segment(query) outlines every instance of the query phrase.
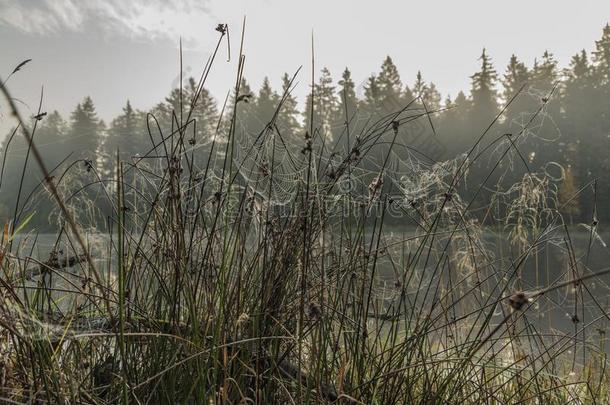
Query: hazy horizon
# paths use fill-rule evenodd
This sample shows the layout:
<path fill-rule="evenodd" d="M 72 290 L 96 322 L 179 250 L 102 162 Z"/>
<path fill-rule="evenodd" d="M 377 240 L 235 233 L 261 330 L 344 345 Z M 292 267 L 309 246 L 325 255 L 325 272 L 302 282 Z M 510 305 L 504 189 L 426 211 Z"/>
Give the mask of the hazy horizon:
<path fill-rule="evenodd" d="M 610 404 L 610 209 L 610 1 L 492 0 L 410 2 L 347 0 L 0 0 L 0 86 L 18 101 L 20 130 L 5 136 L 15 123 L 0 95 L 0 375 L 0 403 L 312 404 Z M 43 113 L 35 115 L 44 85 Z"/>
<path fill-rule="evenodd" d="M 279 89 L 283 72 L 293 73 L 303 65 L 294 94 L 302 106 L 311 74 L 311 35 L 315 41 L 316 76 L 322 67 L 328 66 L 336 83 L 346 65 L 351 69 L 356 85 L 360 87 L 371 73 L 377 72 L 385 55 L 392 56 L 406 85 L 413 83 L 417 71 L 421 69 L 425 80 L 434 82 L 444 97 L 469 90 L 469 77 L 477 68 L 481 48 L 486 47 L 499 74 L 503 73 L 509 57 L 514 53 L 529 66 L 547 50 L 554 54 L 561 67 L 566 67 L 575 52 L 593 47 L 610 15 L 610 2 L 584 1 L 577 7 L 559 7 L 552 1 L 527 2 L 520 0 L 504 6 L 500 17 L 490 3 L 479 0 L 467 3 L 445 2 L 413 5 L 383 1 L 371 9 L 366 2 L 282 2 L 271 0 L 224 2 L 213 0 L 202 1 L 183 0 L 122 3 L 118 1 L 90 2 L 37 0 L 26 3 L 10 0 L 0 0 L 0 41 L 4 57 L 0 60 L 0 77 L 5 78 L 18 63 L 29 58 L 34 60 L 8 83 L 12 93 L 29 107 L 20 106 L 26 114 L 37 107 L 42 85 L 45 89 L 44 110 L 57 110 L 66 116 L 84 96 L 92 96 L 101 119 L 108 121 L 118 114 L 128 98 L 136 108 L 147 109 L 161 101 L 178 82 L 179 66 L 178 42 L 182 35 L 184 48 L 184 74 L 198 76 L 218 37 L 214 29 L 217 23 L 229 23 L 232 57 L 228 64 L 226 43 L 221 48 L 219 61 L 207 86 L 220 103 L 233 85 L 242 21 L 246 17 L 245 48 L 246 59 L 245 74 L 253 89 L 258 89 L 264 77 L 268 76 L 274 88 Z M 5 117 L 0 121 L 0 138 L 4 137 L 11 124 Z"/>

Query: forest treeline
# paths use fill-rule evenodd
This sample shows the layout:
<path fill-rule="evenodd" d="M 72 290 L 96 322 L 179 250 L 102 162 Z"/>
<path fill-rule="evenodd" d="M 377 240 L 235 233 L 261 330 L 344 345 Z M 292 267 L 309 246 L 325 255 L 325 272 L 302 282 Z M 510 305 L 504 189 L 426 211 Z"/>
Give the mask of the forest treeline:
<path fill-rule="evenodd" d="M 290 144 L 302 146 L 308 129 L 313 126 L 329 140 L 344 137 L 347 123 L 353 136 L 372 122 L 405 106 L 430 112 L 431 122 L 425 128 L 426 136 L 434 136 L 443 149 L 435 158 L 450 159 L 467 151 L 482 134 L 508 101 L 517 95 L 491 129 L 489 139 L 505 136 L 514 140 L 516 150 L 513 171 L 503 180 L 509 184 L 527 172 L 547 172 L 555 180 L 561 209 L 573 222 L 590 222 L 596 205 L 598 219 L 610 219 L 610 211 L 602 208 L 610 206 L 610 58 L 610 25 L 606 25 L 592 52 L 582 51 L 573 56 L 567 68 L 562 70 L 551 52 L 545 52 L 529 66 L 514 54 L 503 69 L 497 65 L 485 49 L 479 57 L 480 67 L 471 77 L 471 88 L 453 98 L 443 98 L 435 85 L 419 72 L 413 80 L 402 79 L 390 55 L 382 62 L 380 71 L 367 79 L 362 92 L 358 91 L 348 67 L 335 79 L 325 67 L 319 74 L 313 90 L 314 98 L 307 97 L 302 109 L 290 93 L 291 76 L 284 74 L 281 89 L 273 89 L 267 77 L 258 91 L 251 89 L 246 80 L 242 80 L 238 97 L 245 102 L 235 103 L 231 100 L 223 107 L 203 88 L 191 117 L 196 123 L 189 131 L 188 141 L 202 158 L 207 155 L 213 136 L 227 130 L 233 106 L 237 106 L 236 130 L 243 136 L 255 136 L 262 131 L 282 104 L 275 121 L 277 129 Z M 157 140 L 159 132 L 168 135 L 189 112 L 188 102 L 197 91 L 197 81 L 190 77 L 181 89 L 173 89 L 167 97 L 150 111 L 137 110 L 127 100 L 121 114 L 107 124 L 98 118 L 93 99 L 85 97 L 68 117 L 63 117 L 56 111 L 32 119 L 36 126 L 34 139 L 49 168 L 56 168 L 54 175 L 60 176 L 64 168 L 72 164 L 78 165 L 82 175 L 92 177 L 79 183 L 82 187 L 103 177 L 112 177 L 118 149 L 121 160 L 130 160 L 151 150 L 150 132 Z M 32 223 L 43 229 L 48 226 L 52 202 L 40 200 L 44 181 L 21 134 L 13 130 L 4 139 L 1 147 L 0 222 L 23 216 L 25 211 L 36 210 Z M 494 161 L 488 160 L 472 167 L 470 177 L 472 182 L 483 181 Z M 483 193 L 476 198 L 487 198 Z M 399 147 L 394 153 L 403 153 Z"/>

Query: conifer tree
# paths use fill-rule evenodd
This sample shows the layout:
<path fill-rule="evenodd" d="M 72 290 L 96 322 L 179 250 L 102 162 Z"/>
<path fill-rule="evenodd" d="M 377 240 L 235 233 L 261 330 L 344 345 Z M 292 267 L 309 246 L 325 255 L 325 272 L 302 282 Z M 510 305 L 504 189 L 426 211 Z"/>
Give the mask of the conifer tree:
<path fill-rule="evenodd" d="M 431 82 L 427 87 L 427 89 L 424 93 L 422 99 L 426 104 L 428 111 L 438 110 L 441 106 L 441 99 L 442 97 L 435 84 Z"/>
<path fill-rule="evenodd" d="M 68 129 L 67 123 L 59 113 L 55 110 L 47 115 L 42 121 L 38 127 L 36 137 L 38 141 L 37 145 L 42 155 L 47 167 L 53 167 L 59 163 L 68 156 L 65 139 Z"/>
<path fill-rule="evenodd" d="M 264 129 L 267 124 L 271 121 L 275 114 L 281 97 L 272 89 L 269 79 L 265 77 L 257 96 L 254 111 L 254 117 L 257 121 L 255 130 L 255 132 L 259 132 Z"/>
<path fill-rule="evenodd" d="M 103 122 L 99 120 L 91 97 L 86 97 L 83 102 L 78 104 L 76 108 L 71 115 L 71 123 L 66 144 L 71 150 L 75 152 L 75 158 L 79 158 L 91 160 L 93 164 L 96 164 L 97 153 L 104 127 Z"/>
<path fill-rule="evenodd" d="M 364 88 L 364 98 L 361 102 L 361 109 L 369 115 L 377 114 L 380 110 L 380 104 L 382 99 L 381 90 L 379 85 L 377 76 L 372 75 L 368 78 Z"/>
<path fill-rule="evenodd" d="M 598 112 L 600 121 L 604 123 L 602 131 L 610 132 L 610 24 L 606 24 L 603 30 L 601 38 L 595 42 L 595 49 L 592 53 L 594 79 L 596 83 L 596 89 L 593 100 L 591 100 L 592 106 L 597 106 L 596 111 Z"/>
<path fill-rule="evenodd" d="M 155 117 L 163 129 L 165 136 L 169 136 L 170 130 L 177 130 L 181 117 L 181 108 L 182 110 L 183 119 L 185 116 L 184 109 L 188 103 L 183 95 L 182 106 L 180 99 L 180 89 L 173 88 L 163 102 L 157 104 L 153 110 Z"/>
<path fill-rule="evenodd" d="M 430 111 L 440 108 L 441 102 L 441 96 L 434 83 L 426 83 L 421 72 L 422 71 L 418 71 L 412 89 L 413 96 L 419 98 L 419 100 L 425 103 L 427 109 Z"/>
<path fill-rule="evenodd" d="M 353 142 L 353 134 L 357 133 L 361 130 L 362 122 L 360 122 L 363 117 L 358 112 L 358 100 L 356 95 L 355 84 L 352 78 L 350 70 L 346 67 L 342 74 L 341 78 L 338 82 L 339 87 L 337 91 L 338 103 L 335 116 L 333 121 L 336 132 L 344 134 L 342 141 L 343 147 L 347 150 Z"/>
<path fill-rule="evenodd" d="M 0 147 L 0 163 L 2 167 L 0 181 L 0 207 L 4 207 L 2 215 L 13 215 L 20 187 L 22 197 L 28 195 L 43 179 L 39 168 L 32 158 L 31 151 L 26 166 L 26 156 L 28 156 L 28 145 L 23 136 L 18 132 L 11 131 L 3 140 Z M 67 129 L 66 123 L 57 111 L 53 111 L 39 120 L 33 135 L 33 139 L 41 155 L 46 166 L 51 169 L 55 167 L 69 155 L 70 151 L 66 147 L 64 140 Z M 43 217 L 37 215 L 35 221 L 37 225 L 47 226 L 47 222 L 38 220 L 47 217 L 50 201 L 42 196 L 44 200 L 35 208 Z M 20 208 L 24 202 L 23 198 L 20 198 Z M 22 185 L 22 172 L 24 173 Z"/>
<path fill-rule="evenodd" d="M 417 73 L 415 82 L 412 87 L 412 92 L 415 97 L 423 97 L 426 92 L 428 88 L 427 85 L 424 80 L 421 71 L 418 71 Z"/>
<path fill-rule="evenodd" d="M 449 109 L 440 115 L 439 132 L 443 144 L 447 147 L 449 156 L 454 156 L 465 151 L 469 146 L 469 130 L 472 124 L 468 117 L 471 105 L 470 101 L 461 90 L 453 101 L 448 96 L 444 106 Z"/>
<path fill-rule="evenodd" d="M 239 95 L 233 94 L 230 106 L 231 110 L 226 114 L 223 120 L 225 128 L 229 129 L 234 113 L 235 115 L 235 132 L 238 139 L 243 139 L 243 137 L 259 128 L 259 123 L 256 118 L 256 95 L 255 95 L 246 79 L 242 77 L 239 88 Z"/>
<path fill-rule="evenodd" d="M 332 80 L 330 72 L 325 66 L 322 70 L 318 83 L 314 85 L 313 122 L 313 129 L 319 131 L 325 136 L 333 137 L 333 119 L 336 115 L 339 102 Z M 303 113 L 305 117 L 306 129 L 310 128 L 310 123 L 311 94 L 307 96 L 306 107 Z"/>
<path fill-rule="evenodd" d="M 535 62 L 532 74 L 532 78 L 537 89 L 538 90 L 544 93 L 548 93 L 553 87 L 557 81 L 559 74 L 557 67 L 557 62 L 552 53 L 545 51 L 540 62 L 535 60 Z"/>
<path fill-rule="evenodd" d="M 502 81 L 503 88 L 502 93 L 502 102 L 507 103 L 516 96 L 516 97 L 508 107 L 505 113 L 506 131 L 509 133 L 514 130 L 518 130 L 524 126 L 532 115 L 536 112 L 538 104 L 528 92 L 527 85 L 528 87 L 531 77 L 530 71 L 523 62 L 521 62 L 514 53 L 510 59 Z"/>
<path fill-rule="evenodd" d="M 513 54 L 510 59 L 503 78 L 502 83 L 504 87 L 502 96 L 505 102 L 512 98 L 519 90 L 520 88 L 530 80 L 530 76 L 529 71 L 525 64 L 519 60 L 517 56 Z"/>
<path fill-rule="evenodd" d="M 284 141 L 290 141 L 290 143 L 294 143 L 300 131 L 300 124 L 298 120 L 299 112 L 296 98 L 292 95 L 290 85 L 291 79 L 286 72 L 282 78 L 282 97 L 284 98 L 277 119 L 277 125 L 281 134 L 284 138 Z"/>
<path fill-rule="evenodd" d="M 381 70 L 377 78 L 377 85 L 379 88 L 380 106 L 386 114 L 398 111 L 403 107 L 402 92 L 403 86 L 396 66 L 390 56 L 387 56 L 381 66 Z"/>
<path fill-rule="evenodd" d="M 539 116 L 551 118 L 543 121 L 542 125 L 537 131 L 536 136 L 529 139 L 535 152 L 536 160 L 534 163 L 540 166 L 553 159 L 557 152 L 558 141 L 562 136 L 561 130 L 556 127 L 553 123 L 560 119 L 560 92 L 556 85 L 559 78 L 558 65 L 552 53 L 545 51 L 540 61 L 536 60 L 532 72 L 532 78 L 535 95 L 533 101 L 544 107 Z"/>
<path fill-rule="evenodd" d="M 355 89 L 355 84 L 352 79 L 350 70 L 346 67 L 339 82 L 338 99 L 339 97 L 339 105 L 337 109 L 337 118 L 335 121 L 339 123 L 343 123 L 347 120 L 351 119 L 354 115 L 356 113 L 358 100 L 357 99 Z"/>
<path fill-rule="evenodd" d="M 183 106 L 184 110 L 183 114 L 184 120 L 190 114 L 190 119 L 195 120 L 194 124 L 196 129 L 196 133 L 194 138 L 190 135 L 192 131 L 187 129 L 188 137 L 191 143 L 201 142 L 206 143 L 210 143 L 216 132 L 216 128 L 218 125 L 219 115 L 217 103 L 208 90 L 203 87 L 197 95 L 197 84 L 194 78 L 189 77 L 186 88 L 183 94 Z M 193 112 L 189 111 L 194 101 Z"/>
<path fill-rule="evenodd" d="M 593 59 L 597 72 L 595 72 L 601 76 L 601 82 L 607 85 L 610 80 L 610 24 L 606 24 L 603 30 L 600 40 L 595 41 L 595 49 L 593 52 Z"/>
<path fill-rule="evenodd" d="M 499 109 L 497 100 L 498 96 L 496 90 L 497 74 L 493 66 L 492 61 L 484 48 L 479 59 L 481 62 L 480 70 L 471 76 L 472 83 L 471 94 L 471 100 L 470 117 L 477 131 L 484 126 L 490 123 L 497 114 Z"/>
<path fill-rule="evenodd" d="M 402 97 L 403 99 L 407 104 L 413 101 L 415 98 L 414 94 L 410 87 L 407 85 L 406 84 L 404 90 L 403 88 Z"/>
<path fill-rule="evenodd" d="M 480 70 L 471 76 L 471 99 L 469 111 L 467 115 L 468 123 L 466 130 L 459 135 L 463 144 L 468 145 L 465 150 L 473 146 L 475 142 L 493 121 L 499 112 L 498 97 L 496 86 L 498 79 L 496 71 L 489 56 L 484 48 L 479 58 L 480 64 Z M 483 160 L 476 160 L 473 165 L 472 173 L 470 177 L 471 181 L 475 184 L 484 182 L 486 177 L 485 172 L 486 168 Z M 490 196 L 482 193 L 477 196 L 477 201 L 473 204 L 477 206 L 483 203 Z M 484 137 L 478 147 L 484 148 L 491 142 L 490 137 Z M 497 125 L 488 131 L 497 132 L 499 128 Z"/>
<path fill-rule="evenodd" d="M 580 52 L 572 57 L 569 68 L 565 70 L 564 74 L 565 78 L 562 96 L 562 101 L 564 116 L 564 126 L 570 126 L 574 127 L 582 124 L 582 121 L 588 121 L 591 109 L 590 103 L 583 103 L 583 100 L 590 100 L 594 86 L 593 80 L 593 70 L 589 62 L 587 52 L 584 49 Z"/>
<path fill-rule="evenodd" d="M 103 144 L 104 166 L 107 175 L 112 175 L 118 151 L 119 157 L 122 161 L 129 161 L 138 154 L 144 154 L 148 146 L 144 137 L 145 123 L 145 115 L 133 109 L 130 102 L 128 100 L 122 110 L 122 114 L 112 120 Z"/>
<path fill-rule="evenodd" d="M 574 55 L 568 68 L 564 73 L 565 77 L 561 99 L 562 111 L 560 147 L 559 151 L 563 156 L 569 148 L 576 151 L 576 158 L 572 160 L 572 166 L 576 167 L 576 175 L 579 185 L 597 180 L 597 203 L 604 206 L 610 203 L 610 182 L 606 175 L 610 166 L 608 158 L 610 151 L 607 135 L 604 130 L 605 122 L 599 117 L 604 115 L 603 109 L 595 101 L 598 97 L 600 77 L 589 61 L 586 51 L 582 50 L 579 54 Z M 593 206 L 593 199 L 584 192 L 580 199 L 583 212 L 588 213 L 592 212 Z"/>
<path fill-rule="evenodd" d="M 191 136 L 194 127 L 197 128 L 196 138 L 201 139 L 203 138 L 208 139 L 215 131 L 217 125 L 218 115 L 218 110 L 216 102 L 207 89 L 203 88 L 197 95 L 197 83 L 193 77 L 189 77 L 186 81 L 186 85 L 182 89 L 178 88 L 173 88 L 163 102 L 159 103 L 153 108 L 152 112 L 164 131 L 164 136 L 168 136 L 172 130 L 177 131 L 180 125 L 186 126 L 185 130 L 190 131 Z M 191 105 L 195 97 L 197 96 L 193 111 L 191 111 Z M 187 118 L 196 120 L 196 125 L 190 122 L 187 124 Z"/>

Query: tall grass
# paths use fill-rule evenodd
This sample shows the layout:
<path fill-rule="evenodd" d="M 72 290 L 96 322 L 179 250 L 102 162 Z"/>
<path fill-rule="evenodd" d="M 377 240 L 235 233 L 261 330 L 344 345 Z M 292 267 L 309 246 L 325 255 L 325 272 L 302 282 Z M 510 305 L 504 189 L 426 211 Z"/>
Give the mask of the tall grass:
<path fill-rule="evenodd" d="M 528 130 L 490 140 L 492 122 L 466 155 L 436 163 L 414 152 L 403 162 L 394 151 L 418 119 L 427 123 L 433 113 L 413 102 L 369 123 L 355 135 L 348 116 L 342 137 L 334 140 L 313 126 L 291 146 L 276 124 L 277 113 L 259 134 L 244 138 L 238 132 L 241 75 L 245 58 L 240 54 L 234 101 L 208 144 L 188 142 L 195 123 L 190 116 L 198 100 L 185 100 L 184 112 L 176 112 L 168 134 L 149 116 L 151 148 L 129 161 L 116 161 L 116 172 L 107 178 L 90 166 L 72 165 L 59 177 L 45 169 L 33 142 L 29 145 L 47 180 L 43 189 L 57 200 L 60 231 L 48 260 L 35 259 L 36 233 L 16 239 L 19 229 L 5 229 L 0 261 L 0 400 L 12 403 L 381 403 L 604 403 L 609 401 L 603 324 L 608 312 L 589 287 L 608 271 L 587 266 L 588 253 L 576 252 L 562 217 L 553 184 L 542 173 L 529 173 L 505 191 L 489 180 L 501 173 L 500 162 L 521 158 L 517 146 Z M 495 160 L 485 181 L 475 186 L 475 195 L 497 187 L 484 211 L 501 218 L 499 227 L 490 228 L 500 240 L 511 240 L 510 250 L 495 257 L 479 216 L 460 194 L 468 178 L 469 167 L 491 153 Z M 567 263 L 561 278 L 537 277 L 544 269 L 535 266 L 537 285 L 530 285 L 523 273 L 547 244 L 560 247 Z M 573 331 L 565 333 L 535 321 L 544 307 L 558 306 L 562 296 L 572 304 Z M 110 209 L 106 229 L 88 230 L 86 218 L 97 215 L 90 191 L 96 189 Z M 203 89 L 216 54 L 203 71 L 198 89 Z M 19 117 L 21 130 L 31 140 L 28 124 Z M 75 188 L 69 180 L 90 175 Z M 596 305 L 585 314 L 585 297 Z M 590 251 L 598 223 L 592 223 Z M 103 244 L 94 242 L 98 234 L 106 235 Z M 220 26 L 220 46 L 227 28 Z"/>

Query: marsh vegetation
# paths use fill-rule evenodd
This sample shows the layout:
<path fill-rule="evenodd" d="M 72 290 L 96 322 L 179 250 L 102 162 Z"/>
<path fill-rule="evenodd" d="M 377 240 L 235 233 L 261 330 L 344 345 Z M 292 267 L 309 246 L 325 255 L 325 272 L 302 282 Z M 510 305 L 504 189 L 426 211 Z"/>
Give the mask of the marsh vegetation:
<path fill-rule="evenodd" d="M 539 165 L 527 145 L 540 135 L 562 85 L 554 83 L 534 89 L 521 82 L 500 107 L 477 113 L 485 123 L 463 152 L 447 154 L 435 121 L 457 109 L 428 102 L 423 91 L 408 99 L 378 99 L 384 109 L 362 112 L 345 85 L 333 114 L 343 114 L 338 126 L 324 110 L 325 83 L 312 83 L 305 125 L 288 132 L 295 77 L 287 77 L 268 114 L 253 109 L 251 90 L 244 88 L 242 54 L 232 94 L 211 121 L 199 107 L 208 100 L 204 87 L 216 57 L 215 52 L 198 79 L 177 90 L 174 107 L 161 114 L 140 114 L 146 129 L 137 143 L 128 141 L 133 110 L 112 125 L 122 130 L 107 138 L 103 154 L 92 158 L 83 144 L 77 156 L 50 167 L 36 144 L 42 110 L 32 120 L 20 117 L 14 140 L 23 137 L 26 151 L 14 207 L 4 229 L 0 254 L 0 400 L 12 403 L 443 403 L 605 403 L 609 401 L 606 345 L 608 253 L 600 226 L 598 178 L 579 185 L 568 164 L 549 160 Z M 470 102 L 479 107 L 491 74 L 485 58 Z M 42 218 L 57 232 L 41 248 L 36 225 Z M 43 173 L 27 193 L 20 192 L 31 166 Z M 88 106 L 81 106 L 73 122 L 85 124 Z M 247 123 L 254 116 L 265 122 L 254 134 Z M 225 42 L 226 26 L 218 26 L 219 47 Z"/>

